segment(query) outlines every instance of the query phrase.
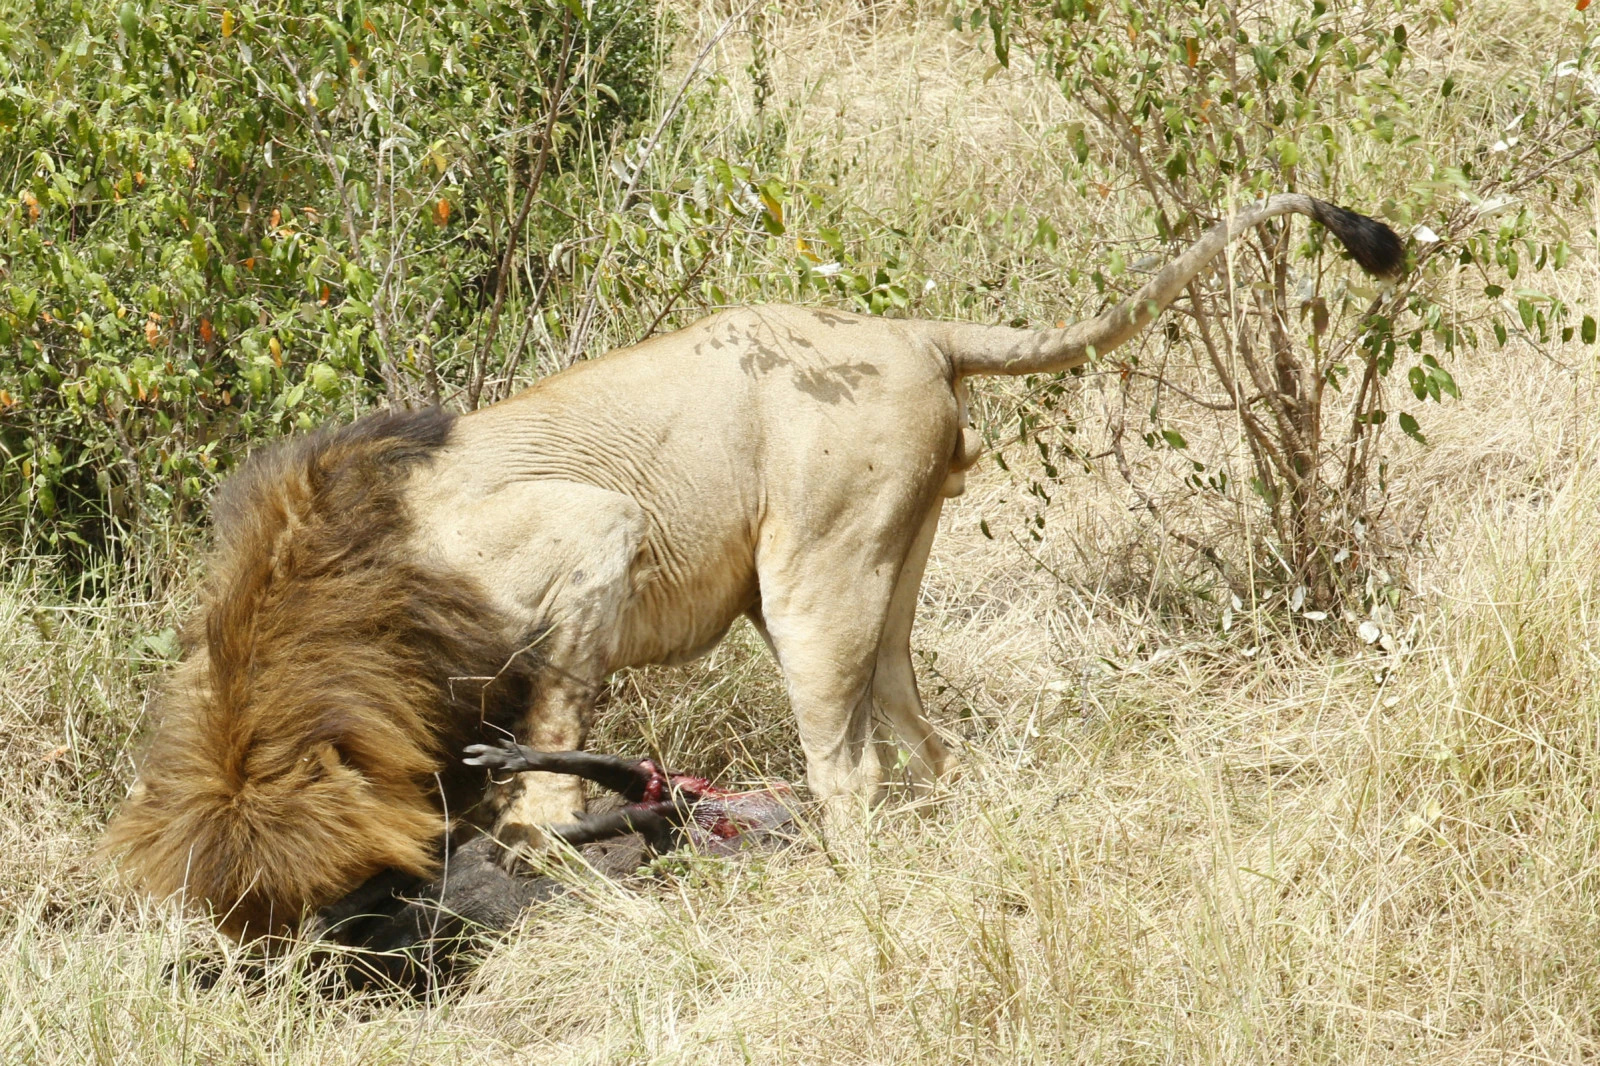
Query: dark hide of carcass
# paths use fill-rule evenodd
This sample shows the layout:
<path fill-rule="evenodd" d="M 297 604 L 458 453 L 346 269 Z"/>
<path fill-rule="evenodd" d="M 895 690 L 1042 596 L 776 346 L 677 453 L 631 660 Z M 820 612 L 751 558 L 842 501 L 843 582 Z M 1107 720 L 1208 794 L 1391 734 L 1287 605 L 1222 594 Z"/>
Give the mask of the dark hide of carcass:
<path fill-rule="evenodd" d="M 318 913 L 310 933 L 321 942 L 353 950 L 337 952 L 350 987 L 390 987 L 422 992 L 454 978 L 474 959 L 473 942 L 509 930 L 528 908 L 563 894 L 568 883 L 554 877 L 508 871 L 502 863 L 502 846 L 489 835 L 476 835 L 448 848 L 439 878 L 429 881 L 397 871 L 385 871 Z M 474 745 L 466 749 L 466 764 L 507 772 L 541 771 L 581 776 L 621 796 L 626 805 L 547 829 L 550 835 L 577 849 L 595 873 L 624 884 L 636 878 L 653 855 L 685 847 L 704 853 L 724 855 L 780 848 L 796 839 L 795 798 L 787 783 L 747 792 L 723 791 L 702 778 L 664 770 L 648 759 L 631 760 L 581 752 L 541 752 L 508 742 L 500 746 Z"/>

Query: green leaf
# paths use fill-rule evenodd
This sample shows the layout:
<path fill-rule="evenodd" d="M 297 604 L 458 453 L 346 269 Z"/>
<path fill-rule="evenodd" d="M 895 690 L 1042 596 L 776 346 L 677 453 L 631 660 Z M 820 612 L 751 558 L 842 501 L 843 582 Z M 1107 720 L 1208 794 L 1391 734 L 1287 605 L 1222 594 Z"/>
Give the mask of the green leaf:
<path fill-rule="evenodd" d="M 1412 391 L 1418 400 L 1426 400 L 1428 395 L 1428 382 L 1426 372 L 1420 367 L 1412 367 L 1408 373 L 1408 380 Z M 1402 425 L 1408 416 L 1401 415 Z"/>
<path fill-rule="evenodd" d="M 1420 443 L 1427 444 L 1427 440 L 1420 430 L 1417 420 L 1408 413 L 1403 412 L 1398 415 L 1398 423 L 1403 432 Z"/>
<path fill-rule="evenodd" d="M 1517 303 L 1517 308 L 1520 319 L 1525 329 L 1532 330 L 1535 324 L 1535 310 L 1532 303 L 1526 298 L 1518 298 Z"/>
<path fill-rule="evenodd" d="M 1595 318 L 1591 315 L 1584 315 L 1581 326 L 1581 338 L 1584 344 L 1591 344 L 1595 343 L 1597 334 L 1597 327 Z"/>
<path fill-rule="evenodd" d="M 339 377 L 336 371 L 326 363 L 319 363 L 310 368 L 308 379 L 313 388 L 325 397 L 332 398 L 337 397 L 340 391 Z"/>
<path fill-rule="evenodd" d="M 1031 243 L 1035 246 L 1044 248 L 1047 252 L 1055 252 L 1058 246 L 1060 238 L 1058 233 L 1047 216 L 1040 216 L 1037 220 L 1034 234 Z"/>
<path fill-rule="evenodd" d="M 170 626 L 158 632 L 144 635 L 140 640 L 136 650 L 145 652 L 157 659 L 171 661 L 176 660 L 181 652 L 181 645 L 175 629 Z"/>
<path fill-rule="evenodd" d="M 1430 377 L 1436 384 L 1437 390 L 1445 393 L 1456 399 L 1460 398 L 1459 389 L 1451 374 L 1442 367 L 1435 367 L 1430 372 Z"/>
<path fill-rule="evenodd" d="M 1184 450 L 1188 448 L 1188 443 L 1181 433 L 1173 429 L 1164 429 L 1160 432 L 1168 445 L 1177 450 Z"/>

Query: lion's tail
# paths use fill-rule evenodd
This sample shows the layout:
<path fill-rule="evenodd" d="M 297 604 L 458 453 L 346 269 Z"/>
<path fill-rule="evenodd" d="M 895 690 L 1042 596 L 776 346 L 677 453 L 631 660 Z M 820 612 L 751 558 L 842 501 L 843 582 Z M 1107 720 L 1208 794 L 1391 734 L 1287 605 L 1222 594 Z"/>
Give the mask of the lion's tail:
<path fill-rule="evenodd" d="M 958 375 L 1050 373 L 1070 369 L 1121 346 L 1153 321 L 1234 238 L 1266 220 L 1287 214 L 1304 214 L 1327 227 L 1366 271 L 1377 276 L 1394 275 L 1403 265 L 1404 251 L 1400 238 L 1386 225 L 1368 217 L 1301 194 L 1279 194 L 1244 207 L 1213 227 L 1125 301 L 1094 318 L 1057 329 L 1030 330 L 962 323 L 941 323 L 935 339 L 953 363 Z"/>

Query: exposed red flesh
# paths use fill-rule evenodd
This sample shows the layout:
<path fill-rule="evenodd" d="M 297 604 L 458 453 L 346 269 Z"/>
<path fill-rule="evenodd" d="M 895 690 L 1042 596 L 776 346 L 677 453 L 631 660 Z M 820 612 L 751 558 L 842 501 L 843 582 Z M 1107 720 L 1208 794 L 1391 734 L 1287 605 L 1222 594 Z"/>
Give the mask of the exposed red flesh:
<path fill-rule="evenodd" d="M 792 791 L 787 783 L 756 790 L 732 791 L 719 788 L 704 778 L 665 770 L 646 758 L 638 766 L 650 776 L 640 805 L 667 799 L 676 794 L 686 797 L 693 806 L 693 824 L 684 827 L 698 846 L 714 851 L 736 850 L 742 833 L 754 830 L 772 830 L 790 822 L 793 799 Z"/>

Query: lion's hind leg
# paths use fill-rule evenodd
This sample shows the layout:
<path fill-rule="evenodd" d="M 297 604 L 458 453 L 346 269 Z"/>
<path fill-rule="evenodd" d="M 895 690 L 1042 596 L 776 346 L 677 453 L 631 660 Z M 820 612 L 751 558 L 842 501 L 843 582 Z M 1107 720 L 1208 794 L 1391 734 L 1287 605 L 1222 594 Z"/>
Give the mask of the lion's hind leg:
<path fill-rule="evenodd" d="M 915 791 L 925 792 L 954 769 L 952 757 L 924 714 L 911 657 L 910 638 L 925 567 L 938 524 L 942 501 L 937 499 L 922 523 L 897 580 L 878 647 L 872 690 L 879 716 L 876 730 L 881 760 L 890 770 L 897 766 L 901 748 L 906 754 L 905 774 Z"/>
<path fill-rule="evenodd" d="M 783 672 L 806 758 L 808 784 L 831 829 L 846 829 L 876 800 L 882 781 L 879 746 L 873 742 L 876 703 L 887 696 L 895 731 L 911 734 L 913 749 L 933 773 L 943 762 L 943 749 L 921 718 L 905 636 L 916 596 L 912 578 L 905 623 L 889 624 L 900 576 L 921 526 L 913 515 L 906 520 L 881 525 L 887 534 L 865 544 L 859 535 L 795 542 L 793 552 L 781 533 L 766 540 L 756 561 L 761 593 L 759 620 Z M 907 648 L 904 656 L 880 654 L 887 633 Z M 876 675 L 885 661 L 891 667 L 880 683 Z"/>

